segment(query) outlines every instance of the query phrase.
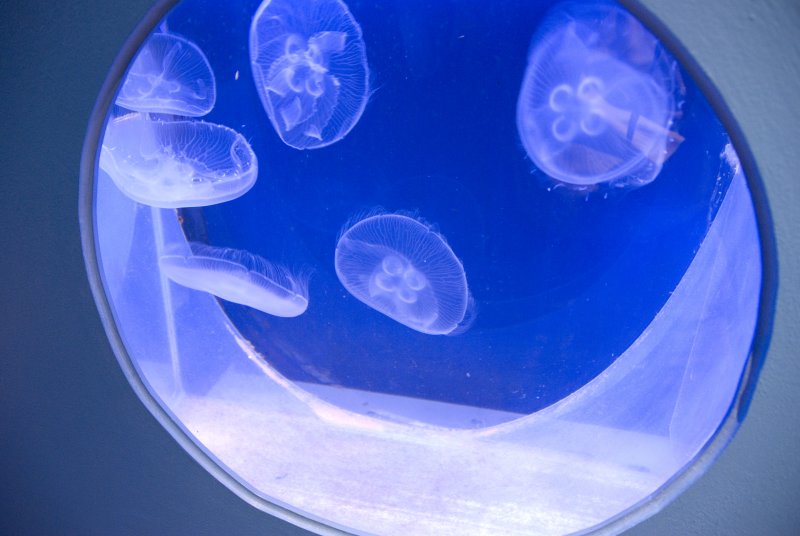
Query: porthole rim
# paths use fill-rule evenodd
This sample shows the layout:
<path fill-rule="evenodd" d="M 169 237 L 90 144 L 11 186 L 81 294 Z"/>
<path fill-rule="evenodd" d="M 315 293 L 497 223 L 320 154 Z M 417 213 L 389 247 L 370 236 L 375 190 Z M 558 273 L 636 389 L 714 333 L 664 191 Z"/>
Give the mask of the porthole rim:
<path fill-rule="evenodd" d="M 778 257 L 773 220 L 763 179 L 745 135 L 717 87 L 687 48 L 665 23 L 639 0 L 616 0 L 651 31 L 679 62 L 707 100 L 728 134 L 742 166 L 754 210 L 761 257 L 761 286 L 752 341 L 736 393 L 725 418 L 712 436 L 695 457 L 652 494 L 614 517 L 574 534 L 618 534 L 655 515 L 705 473 L 730 442 L 747 414 L 770 343 L 774 321 L 778 290 Z M 83 257 L 92 294 L 108 339 L 126 378 L 141 401 L 161 425 L 206 471 L 253 507 L 300 527 L 322 535 L 348 535 L 352 533 L 268 501 L 228 473 L 193 441 L 186 430 L 172 418 L 148 389 L 137 371 L 121 337 L 101 277 L 94 225 L 94 197 L 100 144 L 107 117 L 120 84 L 135 55 L 148 36 L 181 0 L 156 0 L 126 40 L 113 61 L 92 109 L 82 147 L 79 176 L 78 213 Z"/>

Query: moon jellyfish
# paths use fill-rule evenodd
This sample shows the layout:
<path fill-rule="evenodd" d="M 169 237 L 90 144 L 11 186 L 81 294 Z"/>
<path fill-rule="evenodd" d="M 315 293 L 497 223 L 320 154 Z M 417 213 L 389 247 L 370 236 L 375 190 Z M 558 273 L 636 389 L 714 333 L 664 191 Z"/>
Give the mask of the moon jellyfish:
<path fill-rule="evenodd" d="M 135 112 L 109 121 L 103 141 L 100 158 L 100 167 L 109 174 L 119 189 L 128 196 L 138 202 L 161 208 L 194 207 L 216 204 L 239 197 L 251 188 L 257 178 L 257 159 L 252 149 L 242 135 L 224 126 L 198 121 L 171 121 L 149 120 Z"/>
<path fill-rule="evenodd" d="M 606 3 L 588 5 L 567 3 L 557 8 L 547 16 L 533 39 L 517 107 L 517 126 L 522 143 L 535 165 L 552 178 L 574 185 L 585 186 L 608 182 L 617 185 L 641 185 L 654 181 L 666 159 L 674 152 L 683 138 L 672 130 L 682 86 L 677 64 L 654 37 L 632 16 L 620 7 Z"/>
<path fill-rule="evenodd" d="M 205 115 L 211 111 L 216 101 L 216 87 L 214 74 L 206 57 L 197 45 L 183 38 L 171 34 L 157 33 L 150 36 L 143 45 L 127 74 L 116 100 L 116 104 L 124 108 L 135 111 L 171 114 L 195 117 Z"/>
<path fill-rule="evenodd" d="M 340 282 L 353 296 L 373 309 L 414 330 L 428 334 L 448 334 L 464 331 L 472 318 L 473 302 L 469 292 L 464 268 L 442 236 L 423 223 L 409 216 L 398 214 L 380 214 L 369 216 L 345 227 L 339 239 L 335 254 L 335 269 Z"/>
<path fill-rule="evenodd" d="M 272 315 L 282 317 L 297 317 L 308 308 L 308 276 L 300 274 L 294 274 L 284 267 L 272 264 L 263 258 L 243 250 L 215 247 L 198 243 L 190 243 L 191 255 L 179 254 L 166 254 L 160 257 L 159 264 L 162 273 L 174 282 L 182 286 L 212 294 L 224 300 L 248 306 Z"/>
<path fill-rule="evenodd" d="M 327 146 L 346 136 L 363 113 L 369 95 L 368 70 L 365 48 L 360 27 L 342 0 L 264 0 L 254 17 L 250 32 L 250 59 L 257 90 L 273 126 L 283 141 L 288 145 L 298 149 L 311 149 Z"/>

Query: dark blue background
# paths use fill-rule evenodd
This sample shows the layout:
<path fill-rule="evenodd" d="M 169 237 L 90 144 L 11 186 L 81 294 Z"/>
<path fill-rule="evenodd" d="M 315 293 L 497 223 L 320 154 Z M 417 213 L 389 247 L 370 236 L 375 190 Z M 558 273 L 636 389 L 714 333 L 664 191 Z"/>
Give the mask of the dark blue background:
<path fill-rule="evenodd" d="M 358 125 L 342 140 L 324 149 L 300 151 L 282 144 L 261 106 L 251 78 L 247 49 L 249 22 L 259 2 L 229 4 L 202 0 L 184 2 L 167 17 L 167 29 L 193 40 L 205 51 L 217 76 L 218 103 L 205 120 L 225 124 L 245 134 L 259 158 L 259 178 L 254 188 L 236 201 L 183 212 L 188 238 L 220 246 L 246 249 L 273 262 L 312 270 L 309 311 L 297 319 L 280 319 L 239 305 L 225 304 L 231 319 L 277 369 L 291 379 L 529 413 L 555 402 L 595 377 L 629 346 L 653 318 L 679 280 L 705 234 L 729 179 L 720 180 L 720 154 L 728 138 L 704 98 L 686 75 L 686 97 L 678 127 L 686 139 L 652 184 L 632 191 L 605 188 L 589 191 L 557 187 L 528 160 L 517 134 L 515 112 L 531 37 L 550 2 L 521 1 L 483 4 L 470 10 L 455 1 L 349 2 L 350 10 L 363 29 L 374 93 Z M 342 225 L 355 214 L 377 208 L 414 211 L 437 227 L 463 263 L 478 312 L 476 323 L 464 334 L 444 338 L 417 333 L 368 308 L 344 291 L 333 270 L 334 248 Z"/>

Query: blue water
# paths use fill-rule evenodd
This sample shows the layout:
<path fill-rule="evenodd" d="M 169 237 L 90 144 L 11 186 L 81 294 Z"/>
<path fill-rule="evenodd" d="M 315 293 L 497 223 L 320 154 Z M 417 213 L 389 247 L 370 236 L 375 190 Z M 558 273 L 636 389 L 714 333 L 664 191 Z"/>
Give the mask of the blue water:
<path fill-rule="evenodd" d="M 633 190 L 556 188 L 530 161 L 518 137 L 514 116 L 531 37 L 550 2 L 529 0 L 488 2 L 444 0 L 352 1 L 347 3 L 363 32 L 374 91 L 360 121 L 344 139 L 326 148 L 302 151 L 287 146 L 275 132 L 253 86 L 247 49 L 249 26 L 259 1 L 184 0 L 166 19 L 168 29 L 199 44 L 217 74 L 217 107 L 202 119 L 232 127 L 248 138 L 259 160 L 259 177 L 251 192 L 231 202 L 180 212 L 187 237 L 217 246 L 244 249 L 286 266 L 311 269 L 308 312 L 297 318 L 277 318 L 243 306 L 223 303 L 231 320 L 273 366 L 290 379 L 525 413 L 530 413 L 563 398 L 602 372 L 640 335 L 674 289 L 705 235 L 730 177 L 719 177 L 726 135 L 710 106 L 685 72 L 686 95 L 678 127 L 685 140 L 652 184 Z M 463 263 L 478 315 L 469 330 L 453 337 L 421 334 L 364 305 L 346 291 L 334 273 L 334 252 L 341 227 L 355 215 L 375 209 L 413 211 L 437 228 Z M 225 366 L 214 355 L 187 365 L 204 369 L 206 377 Z"/>

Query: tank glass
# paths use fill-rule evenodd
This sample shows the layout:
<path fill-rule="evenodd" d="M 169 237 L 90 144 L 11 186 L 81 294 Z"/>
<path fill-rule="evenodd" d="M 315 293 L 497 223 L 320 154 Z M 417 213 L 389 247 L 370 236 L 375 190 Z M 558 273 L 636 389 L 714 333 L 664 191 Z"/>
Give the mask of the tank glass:
<path fill-rule="evenodd" d="M 652 31 L 616 2 L 493 1 L 185 0 L 175 3 L 147 34 L 116 84 L 95 156 L 90 233 L 121 361 L 144 387 L 142 398 L 198 459 L 232 477 L 231 489 L 266 510 L 315 531 L 333 527 L 357 534 L 566 534 L 598 528 L 639 508 L 701 454 L 737 403 L 757 320 L 762 272 L 760 245 L 750 186 L 728 133 L 696 82 Z"/>

